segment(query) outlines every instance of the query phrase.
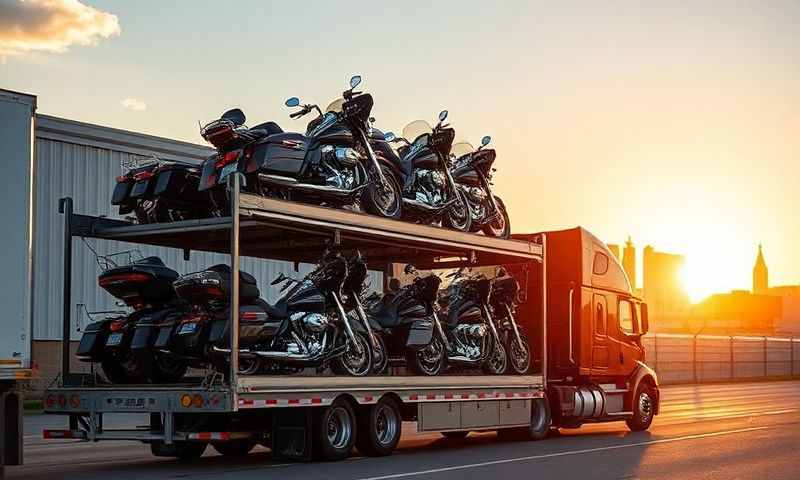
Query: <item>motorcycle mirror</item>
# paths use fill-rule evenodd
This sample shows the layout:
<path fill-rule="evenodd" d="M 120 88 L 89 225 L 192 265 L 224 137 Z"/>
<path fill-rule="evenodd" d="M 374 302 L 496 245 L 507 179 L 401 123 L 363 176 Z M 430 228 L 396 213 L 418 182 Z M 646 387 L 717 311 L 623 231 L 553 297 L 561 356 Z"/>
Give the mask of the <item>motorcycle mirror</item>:
<path fill-rule="evenodd" d="M 439 113 L 439 121 L 442 122 L 446 119 L 448 115 L 448 111 L 446 110 L 444 110 Z"/>
<path fill-rule="evenodd" d="M 362 79 L 361 75 L 356 75 L 350 78 L 350 85 L 351 89 L 353 89 L 361 83 Z"/>
<path fill-rule="evenodd" d="M 223 119 L 228 120 L 232 122 L 236 125 L 242 125 L 245 123 L 246 119 L 245 115 L 241 109 L 236 108 L 227 111 L 220 117 Z"/>
<path fill-rule="evenodd" d="M 409 275 L 415 272 L 416 270 L 414 266 L 410 264 L 407 264 L 404 269 L 404 273 L 408 275 Z"/>
<path fill-rule="evenodd" d="M 486 136 L 483 137 L 481 141 L 482 146 L 484 146 L 488 145 L 491 141 L 491 136 L 486 135 Z"/>
<path fill-rule="evenodd" d="M 384 137 L 387 142 L 392 142 L 396 140 L 397 139 L 396 135 L 392 132 L 386 132 L 384 135 Z"/>
<path fill-rule="evenodd" d="M 288 99 L 287 99 L 285 103 L 286 107 L 296 107 L 300 105 L 300 99 L 297 97 L 292 97 Z"/>

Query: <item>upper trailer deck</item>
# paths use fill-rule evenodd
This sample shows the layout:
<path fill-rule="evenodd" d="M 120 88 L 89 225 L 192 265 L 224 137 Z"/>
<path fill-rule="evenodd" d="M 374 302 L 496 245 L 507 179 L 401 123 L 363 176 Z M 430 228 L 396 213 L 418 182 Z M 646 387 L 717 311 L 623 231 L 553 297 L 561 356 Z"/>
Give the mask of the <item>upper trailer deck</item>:
<path fill-rule="evenodd" d="M 371 264 L 378 265 L 382 263 L 412 263 L 421 268 L 442 268 L 459 265 L 479 266 L 541 261 L 543 249 L 541 244 L 529 241 L 500 239 L 476 234 L 458 232 L 434 226 L 422 225 L 344 210 L 273 199 L 242 193 L 239 198 L 239 254 L 252 257 L 310 263 L 315 263 L 327 247 L 346 250 L 359 248 Z M 159 224 L 138 225 L 125 221 L 81 215 L 72 215 L 71 235 L 172 247 L 180 249 L 231 253 L 230 230 L 234 224 L 231 217 L 190 220 Z"/>

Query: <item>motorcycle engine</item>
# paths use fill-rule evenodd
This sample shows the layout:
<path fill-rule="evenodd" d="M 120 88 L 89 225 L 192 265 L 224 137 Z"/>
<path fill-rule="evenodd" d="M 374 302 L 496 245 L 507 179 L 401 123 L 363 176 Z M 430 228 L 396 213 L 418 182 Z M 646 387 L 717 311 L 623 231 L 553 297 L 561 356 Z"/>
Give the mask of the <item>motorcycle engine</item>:
<path fill-rule="evenodd" d="M 485 342 L 485 337 L 487 336 L 488 330 L 486 326 L 482 324 L 460 324 L 455 327 L 454 333 L 457 340 L 455 347 L 460 354 L 468 358 L 476 359 L 481 356 L 481 351 Z"/>
<path fill-rule="evenodd" d="M 446 186 L 446 178 L 444 174 L 436 170 L 426 170 L 423 169 L 414 171 L 413 192 L 417 201 L 430 205 L 436 205 L 444 202 L 444 194 Z"/>
<path fill-rule="evenodd" d="M 358 180 L 357 175 L 357 169 L 359 165 L 364 163 L 366 158 L 353 148 L 341 147 L 334 147 L 329 144 L 321 148 L 322 155 L 321 162 L 316 168 L 316 174 L 324 180 L 325 185 L 339 189 L 354 189 Z"/>
<path fill-rule="evenodd" d="M 326 329 L 330 322 L 329 318 L 325 314 L 315 313 L 299 312 L 291 315 L 290 319 L 298 330 L 314 333 L 321 333 Z"/>

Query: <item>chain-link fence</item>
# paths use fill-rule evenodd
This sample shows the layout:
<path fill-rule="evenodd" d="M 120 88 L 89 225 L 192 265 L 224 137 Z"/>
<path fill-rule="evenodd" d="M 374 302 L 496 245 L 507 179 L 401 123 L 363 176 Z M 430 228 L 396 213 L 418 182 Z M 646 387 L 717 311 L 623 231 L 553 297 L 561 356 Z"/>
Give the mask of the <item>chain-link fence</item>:
<path fill-rule="evenodd" d="M 646 352 L 646 363 L 658 373 L 660 381 L 664 383 L 684 383 L 746 379 L 800 376 L 800 338 L 777 337 L 728 336 L 662 334 L 647 335 L 642 339 Z"/>

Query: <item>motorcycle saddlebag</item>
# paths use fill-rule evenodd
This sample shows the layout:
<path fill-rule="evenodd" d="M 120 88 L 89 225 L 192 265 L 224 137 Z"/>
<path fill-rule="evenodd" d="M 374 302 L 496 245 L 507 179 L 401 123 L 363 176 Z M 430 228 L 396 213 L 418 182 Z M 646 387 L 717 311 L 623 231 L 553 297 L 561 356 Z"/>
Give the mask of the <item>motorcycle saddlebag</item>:
<path fill-rule="evenodd" d="M 159 332 L 159 325 L 171 314 L 177 310 L 173 307 L 156 310 L 150 310 L 137 312 L 133 315 L 137 315 L 134 335 L 131 344 L 131 350 L 141 350 L 146 349 L 153 345 Z"/>
<path fill-rule="evenodd" d="M 153 195 L 158 196 L 171 200 L 191 200 L 186 195 L 197 192 L 200 180 L 200 171 L 196 168 L 181 164 L 173 164 L 162 166 L 159 170 Z"/>
<path fill-rule="evenodd" d="M 241 347 L 251 346 L 258 343 L 266 341 L 279 334 L 284 323 L 285 319 L 279 319 L 269 318 L 264 307 L 260 304 L 264 300 L 258 299 L 254 304 L 241 306 L 239 318 L 239 341 Z M 227 345 L 229 341 L 229 323 L 226 315 L 224 318 L 219 318 L 212 323 L 211 332 L 209 336 L 209 342 L 212 343 Z"/>
<path fill-rule="evenodd" d="M 139 303 L 161 303 L 172 299 L 175 295 L 171 284 L 179 277 L 177 272 L 165 266 L 160 258 L 154 256 L 138 260 L 128 265 L 117 267 L 106 271 L 99 275 L 98 280 L 99 285 L 115 297 L 124 301 L 131 306 Z"/>
<path fill-rule="evenodd" d="M 110 327 L 112 320 L 107 319 L 89 324 L 85 329 L 77 350 L 76 356 L 86 359 L 92 359 L 98 357 L 101 353 L 106 343 Z"/>
<path fill-rule="evenodd" d="M 308 139 L 304 135 L 297 133 L 281 133 L 267 137 L 255 144 L 251 158 L 248 162 L 247 173 L 257 170 L 266 173 L 284 176 L 295 177 L 300 173 L 304 163 Z"/>
<path fill-rule="evenodd" d="M 421 320 L 415 322 L 410 325 L 406 342 L 406 346 L 412 348 L 419 348 L 427 346 L 432 340 L 434 325 L 432 319 L 427 319 Z"/>

